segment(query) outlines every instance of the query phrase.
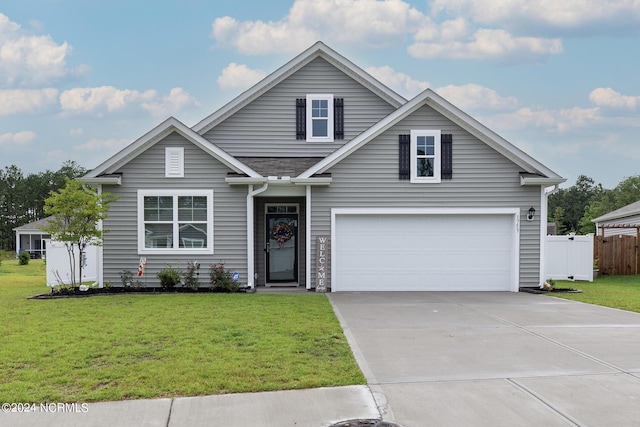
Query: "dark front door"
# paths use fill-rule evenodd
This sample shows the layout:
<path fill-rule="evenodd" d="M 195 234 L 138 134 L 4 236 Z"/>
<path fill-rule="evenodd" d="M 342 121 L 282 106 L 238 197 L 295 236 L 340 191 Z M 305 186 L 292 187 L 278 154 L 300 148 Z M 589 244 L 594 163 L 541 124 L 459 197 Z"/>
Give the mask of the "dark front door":
<path fill-rule="evenodd" d="M 298 221 L 298 213 L 286 213 L 266 213 L 266 271 L 267 283 L 285 283 L 289 282 L 293 283 L 298 282 L 298 261 L 297 257 L 298 247 L 298 235 L 297 231 Z"/>

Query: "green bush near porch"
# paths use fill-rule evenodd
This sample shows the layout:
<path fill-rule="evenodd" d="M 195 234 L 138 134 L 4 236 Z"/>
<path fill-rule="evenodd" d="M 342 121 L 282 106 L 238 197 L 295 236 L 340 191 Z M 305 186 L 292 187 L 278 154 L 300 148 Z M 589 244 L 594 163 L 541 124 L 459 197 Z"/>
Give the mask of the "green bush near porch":
<path fill-rule="evenodd" d="M 3 339 L 0 349 L 0 394 L 3 402 L 77 402 L 202 395 L 361 384 L 365 382 L 326 296 L 317 294 L 279 295 L 257 294 L 195 294 L 117 295 L 47 300 L 27 300 L 28 295 L 49 292 L 45 284 L 45 267 L 42 260 L 33 260 L 26 266 L 18 266 L 17 260 L 5 260 L 0 267 L 0 333 Z"/>

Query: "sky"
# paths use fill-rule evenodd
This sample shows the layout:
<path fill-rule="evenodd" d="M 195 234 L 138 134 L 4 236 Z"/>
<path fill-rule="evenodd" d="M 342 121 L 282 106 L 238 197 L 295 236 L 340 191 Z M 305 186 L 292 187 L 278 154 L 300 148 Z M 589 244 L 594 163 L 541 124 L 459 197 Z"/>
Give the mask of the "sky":
<path fill-rule="evenodd" d="M 566 179 L 565 188 L 573 185 L 579 175 L 586 175 L 610 189 L 626 178 L 640 173 L 640 0 L 176 0 L 23 0 L 0 2 L 0 168 L 15 164 L 26 174 L 57 170 L 69 159 L 90 170 L 171 116 L 191 127 L 320 39 L 408 100 L 428 87 Z"/>

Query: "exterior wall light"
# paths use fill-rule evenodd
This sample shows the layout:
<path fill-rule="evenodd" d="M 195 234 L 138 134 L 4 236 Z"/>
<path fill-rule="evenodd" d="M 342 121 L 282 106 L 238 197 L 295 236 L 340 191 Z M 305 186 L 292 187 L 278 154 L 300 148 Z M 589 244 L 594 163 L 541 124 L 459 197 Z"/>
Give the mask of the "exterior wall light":
<path fill-rule="evenodd" d="M 532 221 L 534 219 L 535 213 L 536 211 L 534 207 L 531 207 L 528 211 L 527 219 L 528 221 Z"/>

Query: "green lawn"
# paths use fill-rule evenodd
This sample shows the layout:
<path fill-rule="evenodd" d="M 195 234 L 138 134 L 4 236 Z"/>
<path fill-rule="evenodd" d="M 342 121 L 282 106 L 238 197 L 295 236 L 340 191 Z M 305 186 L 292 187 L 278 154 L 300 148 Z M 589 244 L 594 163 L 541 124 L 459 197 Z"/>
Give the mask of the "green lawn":
<path fill-rule="evenodd" d="M 233 393 L 359 384 L 366 384 L 326 296 L 318 294 L 279 295 L 257 294 L 211 294 L 121 295 L 49 300 L 26 300 L 29 295 L 46 292 L 44 262 L 32 260 L 28 266 L 19 266 L 16 260 L 3 260 L 0 266 L 0 402 L 95 401 Z"/>
<path fill-rule="evenodd" d="M 553 293 L 548 295 L 562 298 L 621 309 L 636 312 L 640 312 L 640 275 L 634 276 L 607 276 L 599 277 L 592 282 L 572 282 L 558 281 L 555 287 L 562 288 L 569 287 L 579 289 L 583 291 L 582 293 Z"/>

